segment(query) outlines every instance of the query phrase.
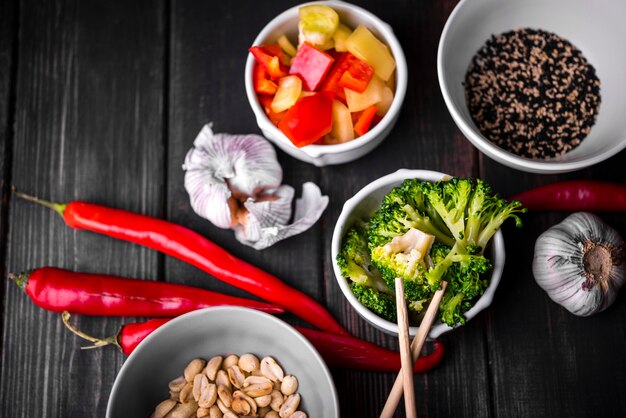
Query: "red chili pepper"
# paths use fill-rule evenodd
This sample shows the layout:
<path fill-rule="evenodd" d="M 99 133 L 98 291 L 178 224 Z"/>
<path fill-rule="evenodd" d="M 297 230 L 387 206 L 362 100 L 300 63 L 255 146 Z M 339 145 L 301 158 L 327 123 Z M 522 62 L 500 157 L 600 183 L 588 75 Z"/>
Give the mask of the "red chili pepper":
<path fill-rule="evenodd" d="M 330 132 L 332 128 L 332 104 L 333 100 L 331 94 L 324 92 L 319 92 L 307 97 L 303 97 L 296 102 L 287 112 L 278 125 L 279 129 L 290 139 L 295 146 L 300 147 L 312 144 L 319 139 Z"/>
<path fill-rule="evenodd" d="M 330 314 L 323 306 L 302 292 L 287 285 L 276 277 L 232 255 L 214 243 L 188 228 L 163 220 L 127 211 L 79 201 L 62 204 L 47 202 L 15 191 L 18 196 L 53 209 L 61 215 L 68 226 L 79 229 L 83 229 L 142 245 L 157 250 L 186 262 L 208 273 L 216 278 L 282 307 L 322 330 L 334 333 L 343 334 L 347 332 Z"/>
<path fill-rule="evenodd" d="M 373 371 L 392 372 L 398 372 L 401 367 L 400 353 L 382 348 L 369 342 L 348 336 L 342 336 L 299 327 L 294 327 L 300 332 L 311 342 L 330 366 Z M 414 365 L 414 373 L 421 373 L 431 370 L 443 360 L 445 349 L 442 342 L 435 340 L 433 344 L 434 349 L 432 353 L 418 358 Z"/>
<path fill-rule="evenodd" d="M 306 337 L 320 353 L 329 366 L 350 369 L 387 372 L 398 372 L 401 367 L 399 353 L 379 347 L 369 342 L 351 337 L 342 336 L 300 327 L 294 327 Z M 66 312 L 63 315 L 63 321 L 68 328 L 77 335 L 94 343 L 94 348 L 106 345 L 116 345 L 126 354 L 130 354 L 145 337 L 170 319 L 153 320 L 141 323 L 130 323 L 122 326 L 115 336 L 100 339 L 84 334 L 69 323 L 70 314 Z M 414 373 L 424 373 L 434 368 L 443 360 L 445 349 L 442 342 L 435 340 L 433 344 L 433 352 L 425 356 L 421 356 L 414 364 Z"/>
<path fill-rule="evenodd" d="M 273 55 L 271 51 L 266 48 L 262 46 L 254 46 L 248 49 L 255 58 L 258 64 L 263 65 L 267 71 L 271 79 L 277 80 L 284 76 L 288 75 L 288 68 L 281 62 L 280 57 Z"/>
<path fill-rule="evenodd" d="M 266 68 L 259 64 L 255 64 L 253 72 L 253 80 L 254 90 L 261 95 L 274 95 L 276 92 L 278 87 L 276 83 L 269 79 Z"/>
<path fill-rule="evenodd" d="M 318 89 L 332 65 L 334 58 L 325 52 L 318 49 L 306 41 L 299 46 L 296 56 L 292 59 L 289 71 L 290 74 L 298 75 L 302 79 L 304 89 L 310 91 L 315 91 Z"/>
<path fill-rule="evenodd" d="M 598 211 L 617 212 L 626 211 L 626 185 L 617 183 L 586 180 L 572 180 L 553 183 L 535 188 L 511 197 L 510 200 L 520 200 L 524 206 L 530 210 L 545 211 L 570 211 L 574 212 L 581 211 L 600 212 Z"/>
<path fill-rule="evenodd" d="M 72 313 L 91 315 L 167 317 L 177 316 L 195 310 L 207 307 L 224 305 L 241 306 L 276 314 L 285 312 L 278 306 L 252 300 L 230 296 L 200 288 L 170 283 L 130 279 L 106 275 L 79 273 L 51 267 L 44 267 L 16 276 L 9 273 L 9 278 L 15 281 L 18 286 L 25 291 L 35 304 L 47 310 L 57 312 L 68 311 Z"/>
<path fill-rule="evenodd" d="M 140 342 L 144 340 L 151 333 L 164 324 L 170 321 L 173 318 L 162 318 L 149 320 L 145 322 L 129 323 L 121 326 L 116 335 L 101 339 L 93 337 L 84 333 L 79 330 L 69 322 L 70 316 L 70 312 L 63 312 L 62 317 L 63 321 L 67 328 L 80 337 L 94 343 L 94 346 L 83 347 L 84 349 L 101 347 L 108 345 L 116 345 L 124 354 L 129 355 L 133 352 Z"/>
<path fill-rule="evenodd" d="M 363 110 L 354 126 L 354 130 L 358 136 L 361 136 L 368 132 L 371 126 L 377 111 L 378 111 L 378 106 L 373 105 Z"/>

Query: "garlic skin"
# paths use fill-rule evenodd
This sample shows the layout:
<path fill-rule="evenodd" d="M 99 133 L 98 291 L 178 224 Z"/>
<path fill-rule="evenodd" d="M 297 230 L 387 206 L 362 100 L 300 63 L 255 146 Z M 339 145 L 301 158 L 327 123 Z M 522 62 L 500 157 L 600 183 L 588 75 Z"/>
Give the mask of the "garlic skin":
<path fill-rule="evenodd" d="M 247 221 L 234 227 L 237 240 L 258 250 L 266 248 L 279 241 L 300 233 L 310 228 L 319 219 L 329 203 L 329 196 L 323 196 L 318 186 L 311 182 L 303 183 L 302 197 L 296 200 L 294 218 L 292 224 L 287 224 L 291 216 L 291 204 L 294 194 L 294 190 L 291 186 L 285 185 L 280 186 L 275 194 L 279 198 L 272 201 L 255 201 L 249 199 L 243 204 L 248 210 Z"/>
<path fill-rule="evenodd" d="M 185 171 L 184 184 L 189 195 L 192 208 L 199 215 L 221 228 L 230 228 L 234 222 L 231 215 L 233 203 L 230 199 L 233 195 L 253 196 L 278 187 L 282 180 L 282 169 L 277 160 L 274 149 L 265 138 L 257 135 L 244 135 L 214 134 L 210 124 L 204 126 L 194 141 L 194 145 L 187 154 L 183 167 Z"/>
<path fill-rule="evenodd" d="M 533 273 L 536 281 L 552 300 L 563 306 L 572 313 L 579 316 L 587 316 L 603 311 L 613 303 L 621 286 L 624 284 L 626 271 L 624 260 L 624 241 L 615 229 L 606 224 L 598 217 L 590 213 L 580 212 L 571 215 L 539 236 L 536 242 L 533 263 Z"/>

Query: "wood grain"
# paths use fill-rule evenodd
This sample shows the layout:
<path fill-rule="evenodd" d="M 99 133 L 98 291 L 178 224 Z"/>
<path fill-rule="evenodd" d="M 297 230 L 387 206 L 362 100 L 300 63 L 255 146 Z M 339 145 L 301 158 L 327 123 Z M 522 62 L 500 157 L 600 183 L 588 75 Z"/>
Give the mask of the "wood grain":
<path fill-rule="evenodd" d="M 457 129 L 443 101 L 437 80 L 436 59 L 440 32 L 457 1 L 361 0 L 355 2 L 390 23 L 405 51 L 410 73 L 407 95 L 396 127 L 379 148 L 355 162 L 318 169 L 277 151 L 286 183 L 295 187 L 298 195 L 305 180 L 316 182 L 331 201 L 322 218 L 311 230 L 261 252 L 239 245 L 231 231 L 217 229 L 193 213 L 183 186 L 182 160 L 203 124 L 213 121 L 215 132 L 260 133 L 245 95 L 243 72 L 248 48 L 267 22 L 297 1 L 242 0 L 227 2 L 192 0 L 123 1 L 57 0 L 44 2 L 9 0 L 0 2 L 0 173 L 5 193 L 8 178 L 24 191 L 60 201 L 78 198 L 166 218 L 196 230 L 243 259 L 269 271 L 325 304 L 337 319 L 355 335 L 385 347 L 398 349 L 395 339 L 371 327 L 354 312 L 341 293 L 331 268 L 330 245 L 333 229 L 344 202 L 370 181 L 401 168 L 430 169 L 462 176 L 482 176 L 502 194 L 512 194 L 532 186 L 563 178 L 590 178 L 626 182 L 623 153 L 591 169 L 560 176 L 544 176 L 513 171 L 480 155 Z M 442 337 L 447 349 L 445 361 L 431 373 L 415 375 L 418 414 L 423 417 L 544 417 L 625 416 L 626 361 L 622 355 L 626 347 L 626 299 L 621 295 L 609 310 L 590 318 L 576 318 L 551 301 L 535 283 L 530 268 L 535 240 L 542 231 L 565 217 L 565 213 L 527 214 L 524 229 L 504 228 L 507 250 L 505 273 L 492 306 L 463 327 Z M 0 417 L 77 417 L 104 416 L 108 394 L 124 357 L 113 349 L 78 351 L 81 342 L 64 330 L 59 317 L 36 308 L 14 285 L 3 285 L 0 408 Z M 241 296 L 250 296 L 180 262 L 133 245 L 66 228 L 56 214 L 14 199 L 0 204 L 0 259 L 6 246 L 6 267 L 14 273 L 47 264 L 82 271 L 161 279 L 199 286 Z M 333 369 L 343 417 L 374 417 L 381 411 L 396 374 Z M 81 330 L 100 336 L 113 334 L 119 325 L 133 319 L 77 318 Z M 601 216 L 626 236 L 626 219 L 616 213 Z M 291 324 L 303 324 L 291 315 L 281 316 Z M 402 406 L 395 416 L 404 416 Z"/>
<path fill-rule="evenodd" d="M 20 8 L 18 81 L 12 179 L 20 189 L 42 197 L 62 201 L 78 198 L 160 216 L 162 193 L 163 146 L 162 139 L 162 41 L 162 23 L 163 5 L 159 2 L 93 2 L 62 0 L 42 3 L 23 1 Z M 64 330 L 59 316 L 39 309 L 14 285 L 5 281 L 6 291 L 0 395 L 0 416 L 86 417 L 104 415 L 108 394 L 124 357 L 114 349 L 79 351 L 82 342 Z M 157 273 L 157 255 L 144 249 L 88 233 L 70 230 L 56 214 L 22 201 L 12 200 L 7 269 L 16 272 L 47 265 L 82 271 L 118 274 L 131 277 L 155 277 Z M 112 335 L 123 321 L 115 318 L 80 318 L 79 327 L 93 335 Z"/>
<path fill-rule="evenodd" d="M 517 230 L 510 225 L 504 228 L 507 251 L 507 261 L 502 281 L 489 314 L 489 360 L 492 364 L 494 403 L 494 414 L 505 417 L 534 416 L 554 417 L 558 416 L 579 417 L 595 416 L 599 413 L 606 416 L 622 416 L 626 410 L 626 401 L 624 397 L 626 360 L 618 354 L 626 349 L 626 337 L 623 326 L 614 327 L 626 319 L 626 300 L 619 296 L 614 305 L 604 312 L 588 318 L 576 317 L 549 299 L 533 278 L 531 267 L 535 240 L 542 232 L 565 218 L 569 213 L 530 213 L 525 216 L 525 224 L 523 230 Z M 565 179 L 595 179 L 626 183 L 626 175 L 622 169 L 625 157 L 622 153 L 592 168 L 569 174 L 539 176 L 526 173 L 520 173 L 484 158 L 482 176 L 503 194 L 513 194 L 534 186 Z M 609 213 L 599 215 L 622 234 L 626 234 L 626 222 L 620 214 Z M 602 391 L 594 391 L 591 397 L 589 388 L 605 385 Z"/>
<path fill-rule="evenodd" d="M 291 5 L 289 1 L 259 3 L 249 1 L 240 3 L 240 8 L 249 12 L 237 12 L 231 4 L 222 2 L 185 1 L 172 3 L 169 128 L 167 187 L 167 218 L 185 224 L 223 247 L 235 255 L 266 270 L 318 300 L 323 299 L 320 261 L 320 223 L 304 233 L 262 251 L 243 246 L 236 241 L 232 231 L 219 229 L 195 214 L 189 204 L 189 197 L 183 187 L 182 163 L 196 136 L 204 124 L 212 122 L 214 131 L 237 134 L 260 133 L 245 93 L 243 72 L 248 49 L 264 25 L 276 15 Z M 172 281 L 189 283 L 225 293 L 249 297 L 247 293 L 221 282 L 194 268 L 168 257 L 165 261 L 165 278 Z M 283 183 L 293 186 L 299 198 L 303 182 L 310 181 L 318 182 L 319 170 L 277 151 L 279 161 L 283 169 Z M 291 323 L 304 324 L 290 315 L 284 315 Z"/>

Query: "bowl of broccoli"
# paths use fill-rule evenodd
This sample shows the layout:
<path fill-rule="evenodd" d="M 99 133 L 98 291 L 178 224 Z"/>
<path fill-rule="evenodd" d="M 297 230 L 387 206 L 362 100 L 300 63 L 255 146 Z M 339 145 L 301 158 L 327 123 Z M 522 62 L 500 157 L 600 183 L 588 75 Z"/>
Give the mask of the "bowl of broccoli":
<path fill-rule="evenodd" d="M 371 182 L 345 203 L 334 230 L 331 248 L 335 276 L 345 297 L 361 316 L 375 327 L 390 334 L 397 335 L 395 292 L 393 282 L 396 277 L 403 278 L 407 306 L 410 318 L 410 334 L 415 335 L 422 317 L 433 295 L 444 279 L 448 284 L 439 311 L 439 315 L 428 336 L 434 338 L 466 322 L 490 305 L 502 274 L 505 260 L 505 248 L 500 226 L 510 217 L 521 227 L 521 221 L 517 214 L 525 211 L 517 201 L 509 202 L 491 191 L 486 183 L 479 179 L 454 178 L 442 173 L 423 170 L 400 170 Z"/>

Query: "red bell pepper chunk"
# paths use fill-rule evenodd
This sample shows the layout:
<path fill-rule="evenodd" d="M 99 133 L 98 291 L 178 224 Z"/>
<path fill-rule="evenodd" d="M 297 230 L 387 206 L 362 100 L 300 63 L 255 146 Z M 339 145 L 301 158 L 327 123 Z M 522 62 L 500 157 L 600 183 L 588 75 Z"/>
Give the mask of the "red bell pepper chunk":
<path fill-rule="evenodd" d="M 278 43 L 273 44 L 263 45 L 261 48 L 269 55 L 278 57 L 281 63 L 285 65 L 288 65 L 288 59 L 287 57 Z"/>
<path fill-rule="evenodd" d="M 332 65 L 334 58 L 328 54 L 316 48 L 305 41 L 299 48 L 296 55 L 292 60 L 289 73 L 297 75 L 302 78 L 305 90 L 312 91 L 317 91 L 322 82 L 329 71 Z"/>
<path fill-rule="evenodd" d="M 339 81 L 339 86 L 350 89 L 359 93 L 363 93 L 366 89 L 375 72 L 374 68 L 372 66 L 350 54 L 350 56 L 347 60 L 350 64 L 347 70 L 344 72 Z"/>
<path fill-rule="evenodd" d="M 271 54 L 266 47 L 262 46 L 254 46 L 248 49 L 253 55 L 259 64 L 264 66 L 269 76 L 273 80 L 277 80 L 284 76 L 288 75 L 288 70 L 286 66 L 281 63 L 279 57 Z"/>
<path fill-rule="evenodd" d="M 279 129 L 290 139 L 295 146 L 301 147 L 315 143 L 319 139 L 330 132 L 332 127 L 332 106 L 333 98 L 331 94 L 324 92 L 320 92 L 309 96 L 301 98 L 289 109 L 278 125 Z"/>
<path fill-rule="evenodd" d="M 320 91 L 327 91 L 333 93 L 338 100 L 346 103 L 344 87 L 362 93 L 366 88 L 374 74 L 374 69 L 368 64 L 355 56 L 349 52 L 344 52 L 339 55 L 324 82 Z"/>
<path fill-rule="evenodd" d="M 331 69 L 328 75 L 324 81 L 322 86 L 321 91 L 329 92 L 336 95 L 338 91 L 343 89 L 339 86 L 339 82 L 342 76 L 347 70 L 349 66 L 348 56 L 352 54 L 346 52 L 339 55 Z"/>
<path fill-rule="evenodd" d="M 272 110 L 271 105 L 273 98 L 270 96 L 266 96 L 262 95 L 258 97 L 260 103 L 269 119 L 274 125 L 278 125 L 286 113 L 286 111 L 281 112 L 277 113 Z"/>
<path fill-rule="evenodd" d="M 376 114 L 378 110 L 377 106 L 373 105 L 362 111 L 362 112 L 354 126 L 355 133 L 359 136 L 361 136 L 368 132 Z"/>
<path fill-rule="evenodd" d="M 267 71 L 263 65 L 256 64 L 253 71 L 253 83 L 255 92 L 256 92 L 262 95 L 274 95 L 277 90 L 277 84 L 269 79 L 268 76 Z"/>

